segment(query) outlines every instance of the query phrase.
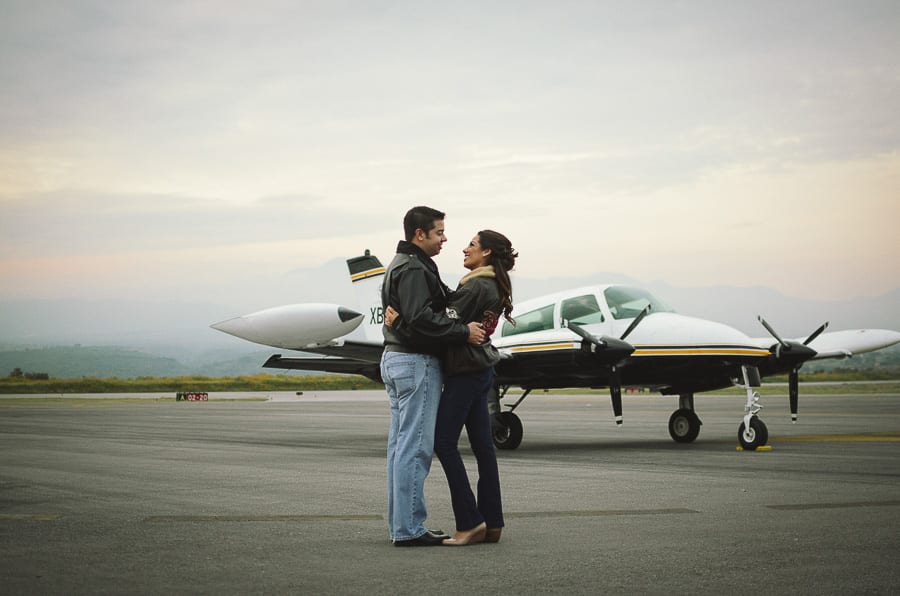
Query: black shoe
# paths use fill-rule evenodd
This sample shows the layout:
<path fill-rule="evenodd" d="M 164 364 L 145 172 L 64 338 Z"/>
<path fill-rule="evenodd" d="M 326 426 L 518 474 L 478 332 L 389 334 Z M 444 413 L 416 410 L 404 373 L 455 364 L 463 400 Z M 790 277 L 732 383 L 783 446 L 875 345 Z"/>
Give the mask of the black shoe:
<path fill-rule="evenodd" d="M 444 531 L 440 530 L 428 530 L 428 532 L 432 534 L 432 535 L 444 537 L 450 537 Z"/>
<path fill-rule="evenodd" d="M 407 540 L 394 541 L 394 546 L 437 546 L 442 544 L 444 539 L 448 537 L 445 535 L 438 535 L 426 530 L 426 533 L 416 538 Z"/>

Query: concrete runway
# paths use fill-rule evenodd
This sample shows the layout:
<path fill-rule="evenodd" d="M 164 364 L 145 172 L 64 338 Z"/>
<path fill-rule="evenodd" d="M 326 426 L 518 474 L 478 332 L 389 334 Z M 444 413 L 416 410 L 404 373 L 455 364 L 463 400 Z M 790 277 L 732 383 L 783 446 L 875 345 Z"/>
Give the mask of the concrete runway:
<path fill-rule="evenodd" d="M 614 426 L 608 396 L 530 396 L 519 409 L 526 432 L 520 449 L 499 453 L 507 525 L 501 543 L 463 548 L 394 548 L 387 537 L 384 469 L 388 408 L 382 392 L 246 394 L 270 401 L 237 401 L 212 393 L 209 402 L 87 400 L 36 403 L 26 399 L 0 399 L 0 594 L 278 594 L 282 593 L 415 594 L 426 592 L 612 594 L 890 594 L 900 590 L 900 395 L 800 396 L 800 424 L 790 425 L 785 395 L 764 395 L 761 417 L 769 427 L 771 452 L 738 452 L 736 447 L 743 397 L 697 396 L 695 405 L 704 424 L 697 442 L 680 446 L 669 439 L 666 426 L 675 398 L 641 395 L 624 396 L 625 426 Z M 425 488 L 431 527 L 453 531 L 453 520 L 443 472 L 436 460 Z"/>

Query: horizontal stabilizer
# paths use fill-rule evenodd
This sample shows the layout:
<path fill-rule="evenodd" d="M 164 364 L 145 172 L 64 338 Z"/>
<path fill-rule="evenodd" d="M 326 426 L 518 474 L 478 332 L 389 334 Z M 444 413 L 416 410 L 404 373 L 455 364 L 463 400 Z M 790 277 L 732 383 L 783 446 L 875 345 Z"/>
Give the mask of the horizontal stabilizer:
<path fill-rule="evenodd" d="M 380 374 L 380 363 L 376 362 L 363 361 L 344 358 L 326 357 L 315 358 L 291 357 L 283 357 L 279 354 L 271 356 L 262 367 L 296 370 L 301 370 L 348 374 L 355 374 L 364 376 L 376 382 L 382 382 Z"/>

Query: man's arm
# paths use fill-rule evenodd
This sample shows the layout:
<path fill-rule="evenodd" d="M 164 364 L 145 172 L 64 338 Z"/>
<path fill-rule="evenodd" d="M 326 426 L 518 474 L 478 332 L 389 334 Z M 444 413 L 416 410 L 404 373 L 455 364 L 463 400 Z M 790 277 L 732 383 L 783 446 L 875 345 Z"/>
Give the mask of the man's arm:
<path fill-rule="evenodd" d="M 429 285 L 425 271 L 413 259 L 405 269 L 396 271 L 391 280 L 390 305 L 395 307 L 402 315 L 404 320 L 418 340 L 429 340 L 444 344 L 462 343 L 468 341 L 477 345 L 484 340 L 484 334 L 480 327 L 463 324 L 460 320 L 450 318 L 442 307 L 435 309 L 428 289 Z"/>
<path fill-rule="evenodd" d="M 401 335 L 409 332 L 409 327 L 396 310 L 392 306 L 388 305 L 384 313 L 384 323 L 389 327 L 394 328 L 397 333 Z M 468 332 L 468 337 L 467 342 L 474 345 L 478 345 L 484 342 L 485 336 L 485 332 L 481 323 L 474 321 L 467 324 Z"/>

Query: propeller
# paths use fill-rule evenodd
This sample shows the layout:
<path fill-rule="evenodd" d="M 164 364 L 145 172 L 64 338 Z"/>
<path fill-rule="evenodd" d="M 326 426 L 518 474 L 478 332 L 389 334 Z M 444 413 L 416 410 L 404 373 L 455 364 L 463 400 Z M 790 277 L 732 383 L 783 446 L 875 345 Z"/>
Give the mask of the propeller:
<path fill-rule="evenodd" d="M 618 339 L 613 337 L 605 336 L 598 338 L 576 323 L 564 319 L 562 326 L 571 330 L 585 341 L 590 346 L 593 353 L 601 353 L 605 356 L 604 360 L 609 364 L 610 370 L 609 384 L 611 400 L 616 424 L 620 426 L 623 421 L 622 411 L 621 380 L 617 365 L 636 349 L 629 343 L 625 339 L 649 312 L 651 305 L 647 305 Z"/>
<path fill-rule="evenodd" d="M 605 349 L 608 345 L 606 341 L 597 338 L 579 325 L 573 322 L 564 319 L 562 322 L 562 326 L 571 330 L 593 346 L 595 351 L 599 349 Z"/>
<path fill-rule="evenodd" d="M 622 338 L 616 338 L 605 336 L 598 338 L 576 323 L 567 320 L 563 320 L 563 326 L 569 329 L 579 336 L 591 346 L 591 351 L 606 356 L 603 360 L 610 364 L 616 364 L 634 351 L 634 347 Z"/>
<path fill-rule="evenodd" d="M 807 346 L 828 327 L 829 323 L 825 322 L 811 334 L 801 343 L 790 341 L 784 341 L 777 333 L 762 317 L 758 315 L 758 320 L 775 339 L 778 343 L 775 352 L 775 358 L 779 359 L 789 354 L 797 363 L 789 370 L 789 400 L 792 422 L 796 424 L 797 418 L 799 395 L 799 370 L 804 362 L 815 356 L 816 352 Z"/>

